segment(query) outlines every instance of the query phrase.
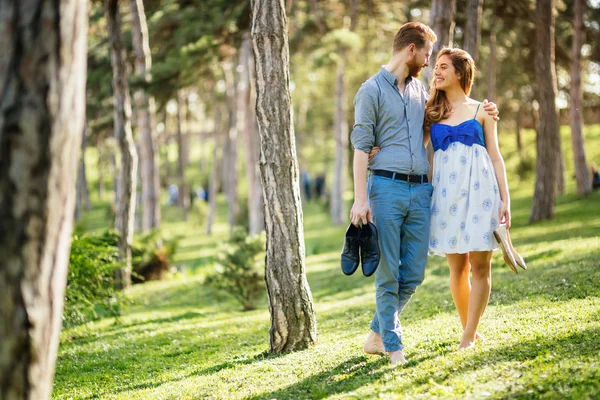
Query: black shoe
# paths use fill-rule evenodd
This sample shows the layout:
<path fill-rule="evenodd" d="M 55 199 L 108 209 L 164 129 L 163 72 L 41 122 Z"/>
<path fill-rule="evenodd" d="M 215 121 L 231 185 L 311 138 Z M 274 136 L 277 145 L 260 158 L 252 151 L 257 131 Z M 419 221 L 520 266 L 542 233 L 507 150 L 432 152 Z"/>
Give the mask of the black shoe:
<path fill-rule="evenodd" d="M 345 275 L 352 275 L 358 267 L 359 263 L 359 244 L 360 228 L 350 224 L 346 232 L 345 237 L 344 246 L 341 255 L 341 264 L 342 270 Z"/>
<path fill-rule="evenodd" d="M 378 242 L 378 233 L 375 225 L 369 222 L 367 225 L 363 225 L 361 229 L 359 242 L 360 242 L 361 253 L 362 269 L 364 275 L 368 277 L 372 275 L 376 270 L 378 266 L 380 258 L 380 250 Z"/>

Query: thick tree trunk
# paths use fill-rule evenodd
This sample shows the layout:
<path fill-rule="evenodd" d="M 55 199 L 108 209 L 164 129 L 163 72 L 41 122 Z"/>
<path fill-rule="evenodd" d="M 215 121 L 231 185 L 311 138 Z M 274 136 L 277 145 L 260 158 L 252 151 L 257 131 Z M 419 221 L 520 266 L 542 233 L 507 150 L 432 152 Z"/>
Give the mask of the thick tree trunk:
<path fill-rule="evenodd" d="M 478 60 L 480 43 L 482 14 L 483 4 L 483 0 L 467 0 L 467 8 L 466 12 L 467 16 L 467 20 L 465 34 L 464 49 L 472 56 L 477 66 Z"/>
<path fill-rule="evenodd" d="M 131 107 L 126 69 L 126 57 L 121 36 L 121 19 L 117 0 L 105 0 L 107 27 L 109 35 L 112 66 L 113 73 L 114 109 L 114 134 L 120 150 L 120 164 L 117 194 L 117 205 L 115 223 L 115 229 L 120 232 L 119 248 L 121 261 L 125 265 L 117 272 L 117 286 L 122 287 L 127 287 L 131 285 L 131 244 L 133 236 L 133 226 L 134 222 L 137 172 L 137 157 L 131 127 Z"/>
<path fill-rule="evenodd" d="M 533 203 L 530 220 L 534 222 L 539 220 L 550 219 L 554 216 L 554 205 L 556 194 L 556 185 L 558 168 L 557 164 L 560 159 L 559 129 L 555 100 L 557 91 L 556 86 L 554 56 L 554 31 L 553 0 L 537 0 L 536 15 L 537 42 L 535 67 L 536 67 L 538 102 L 540 106 L 540 125 L 537 137 L 537 149 L 536 178 Z"/>
<path fill-rule="evenodd" d="M 87 142 L 87 124 L 84 123 L 84 128 L 82 131 L 81 150 L 80 154 L 81 154 L 78 168 L 76 186 L 76 195 L 75 218 L 76 220 L 80 220 L 84 210 L 89 210 L 91 206 L 89 198 L 89 192 L 87 184 L 86 170 L 85 165 L 85 150 Z"/>
<path fill-rule="evenodd" d="M 256 108 L 261 140 L 261 171 L 265 200 L 265 219 L 267 238 L 266 269 L 265 278 L 267 285 L 271 318 L 270 341 L 270 352 L 282 352 L 303 349 L 316 342 L 316 322 L 311 293 L 305 274 L 304 258 L 305 254 L 297 160 L 294 139 L 291 98 L 289 90 L 289 51 L 287 33 L 287 19 L 281 0 L 253 0 L 252 14 L 252 43 L 256 62 L 257 94 Z"/>
<path fill-rule="evenodd" d="M 0 29 L 2 36 L 0 43 L 0 81 L 3 85 L 0 103 L 0 384 L 0 400 L 29 399 L 44 400 L 50 398 L 60 333 L 75 203 L 75 185 L 85 113 L 85 100 L 88 3 L 74 0 L 52 1 L 32 0 L 25 2 L 1 2 Z"/>
<path fill-rule="evenodd" d="M 488 62 L 488 71 L 487 75 L 488 81 L 488 89 L 487 98 L 491 101 L 495 101 L 496 97 L 496 62 L 497 56 L 496 37 L 495 30 L 491 29 L 489 37 L 490 56 Z"/>
<path fill-rule="evenodd" d="M 588 195 L 592 189 L 588 166 L 586 161 L 585 140 L 583 132 L 583 94 L 581 84 L 581 48 L 585 41 L 584 16 L 586 4 L 585 0 L 574 0 L 574 32 L 572 50 L 571 79 L 570 94 L 570 113 L 571 139 L 573 151 L 575 172 L 577 187 L 577 193 L 581 196 Z"/>
<path fill-rule="evenodd" d="M 242 79 L 241 92 L 239 98 L 241 100 L 240 107 L 243 113 L 243 121 L 245 137 L 245 148 L 246 174 L 248 185 L 248 200 L 249 232 L 251 235 L 256 234 L 264 230 L 264 205 L 258 160 L 260 152 L 260 139 L 256 127 L 256 117 L 255 112 L 256 96 L 255 87 L 253 83 L 254 65 L 252 50 L 252 45 L 249 32 L 244 35 L 240 53 L 240 63 L 242 67 Z"/>
<path fill-rule="evenodd" d="M 178 203 L 184 212 L 184 220 L 187 220 L 188 212 L 190 207 L 189 188 L 186 181 L 185 172 L 187 165 L 187 147 L 185 142 L 184 133 L 187 135 L 187 126 L 185 126 L 186 116 L 186 95 L 181 89 L 178 93 L 177 104 L 177 139 L 178 157 L 177 168 L 178 192 Z"/>
<path fill-rule="evenodd" d="M 330 201 L 330 217 L 333 225 L 340 225 L 348 220 L 343 199 L 343 195 L 345 190 L 348 172 L 348 146 L 349 140 L 348 135 L 347 106 L 345 76 L 347 59 L 346 52 L 342 50 L 339 63 L 337 67 L 336 88 L 336 108 L 334 124 L 335 124 L 335 143 L 336 149 L 334 163 L 334 178 Z"/>
<path fill-rule="evenodd" d="M 238 90 L 237 88 L 238 80 L 233 70 L 233 64 L 230 62 L 224 62 L 223 67 L 227 89 L 227 115 L 228 133 L 226 139 L 223 170 L 224 174 L 223 178 L 228 204 L 228 221 L 231 232 L 236 224 L 237 217 L 239 213 L 238 190 L 237 163 L 238 131 L 237 104 Z"/>
<path fill-rule="evenodd" d="M 160 226 L 161 218 L 159 191 L 160 186 L 158 168 L 159 164 L 157 144 L 153 132 L 155 126 L 154 103 L 154 98 L 147 95 L 144 89 L 137 89 L 134 95 L 136 113 L 140 139 L 140 172 L 142 187 L 142 231 L 144 232 Z M 143 2 L 142 0 L 130 0 L 130 4 L 132 24 L 132 37 L 134 57 L 135 74 L 145 81 L 150 81 L 151 56 L 148 39 L 148 31 Z"/>

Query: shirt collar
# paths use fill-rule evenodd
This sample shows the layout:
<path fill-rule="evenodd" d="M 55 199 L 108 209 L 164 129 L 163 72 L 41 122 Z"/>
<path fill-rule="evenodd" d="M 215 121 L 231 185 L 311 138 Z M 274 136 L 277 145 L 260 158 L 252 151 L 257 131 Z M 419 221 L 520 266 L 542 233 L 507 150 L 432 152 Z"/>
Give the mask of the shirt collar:
<path fill-rule="evenodd" d="M 383 76 L 391 85 L 396 86 L 397 86 L 398 82 L 398 80 L 395 75 L 394 75 L 383 67 L 382 67 L 380 71 L 380 72 Z M 407 85 L 413 80 L 412 76 L 408 75 L 405 81 L 405 85 Z"/>

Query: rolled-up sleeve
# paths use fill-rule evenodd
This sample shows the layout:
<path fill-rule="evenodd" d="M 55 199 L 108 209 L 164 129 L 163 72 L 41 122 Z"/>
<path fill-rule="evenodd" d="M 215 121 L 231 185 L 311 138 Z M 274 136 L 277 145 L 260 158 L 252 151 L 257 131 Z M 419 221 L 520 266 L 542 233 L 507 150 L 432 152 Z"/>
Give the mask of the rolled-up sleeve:
<path fill-rule="evenodd" d="M 368 153 L 370 152 L 375 142 L 375 134 L 377 103 L 377 87 L 371 82 L 366 82 L 361 86 L 354 99 L 355 117 L 355 121 L 351 135 L 351 142 L 354 148 L 362 151 Z"/>

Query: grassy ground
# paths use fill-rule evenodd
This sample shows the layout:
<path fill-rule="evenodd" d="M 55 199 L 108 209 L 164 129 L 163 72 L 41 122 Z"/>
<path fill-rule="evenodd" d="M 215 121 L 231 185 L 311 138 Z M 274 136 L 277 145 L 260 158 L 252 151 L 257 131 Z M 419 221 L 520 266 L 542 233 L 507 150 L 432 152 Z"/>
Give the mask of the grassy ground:
<path fill-rule="evenodd" d="M 465 398 L 600 398 L 600 191 L 585 199 L 577 199 L 569 171 L 568 194 L 558 198 L 555 220 L 528 226 L 533 182 L 531 176 L 521 181 L 509 172 L 513 204 L 513 242 L 529 263 L 529 271 L 516 275 L 503 265 L 499 254 L 494 254 L 492 299 L 479 329 L 488 339 L 471 351 L 456 352 L 461 329 L 448 288 L 446 262 L 441 258 L 430 258 L 426 278 L 402 315 L 408 365 L 392 367 L 383 357 L 363 355 L 362 346 L 374 308 L 374 278 L 344 277 L 339 268 L 339 254 L 344 227 L 330 227 L 326 212 L 315 202 L 304 206 L 307 273 L 317 312 L 319 344 L 305 351 L 282 355 L 267 354 L 270 321 L 265 297 L 256 311 L 246 312 L 228 296 L 203 285 L 204 276 L 212 267 L 210 260 L 218 243 L 228 236 L 222 217 L 212 237 L 206 237 L 198 225 L 180 222 L 176 210 L 168 209 L 164 219 L 167 231 L 184 234 L 177 262 L 186 267 L 176 279 L 136 286 L 129 293 L 134 303 L 118 324 L 110 318 L 63 331 L 57 366 L 54 399 L 221 399 L 238 398 L 261 399 Z M 587 131 L 590 158 L 600 164 L 600 159 L 600 130 L 598 126 Z M 510 172 L 518 162 L 510 144 L 512 137 L 500 138 Z M 88 215 L 88 229 L 99 229 L 102 211 L 101 205 Z M 565 153 L 571 154 L 567 136 L 564 142 Z M 524 140 L 531 143 L 531 133 Z"/>

